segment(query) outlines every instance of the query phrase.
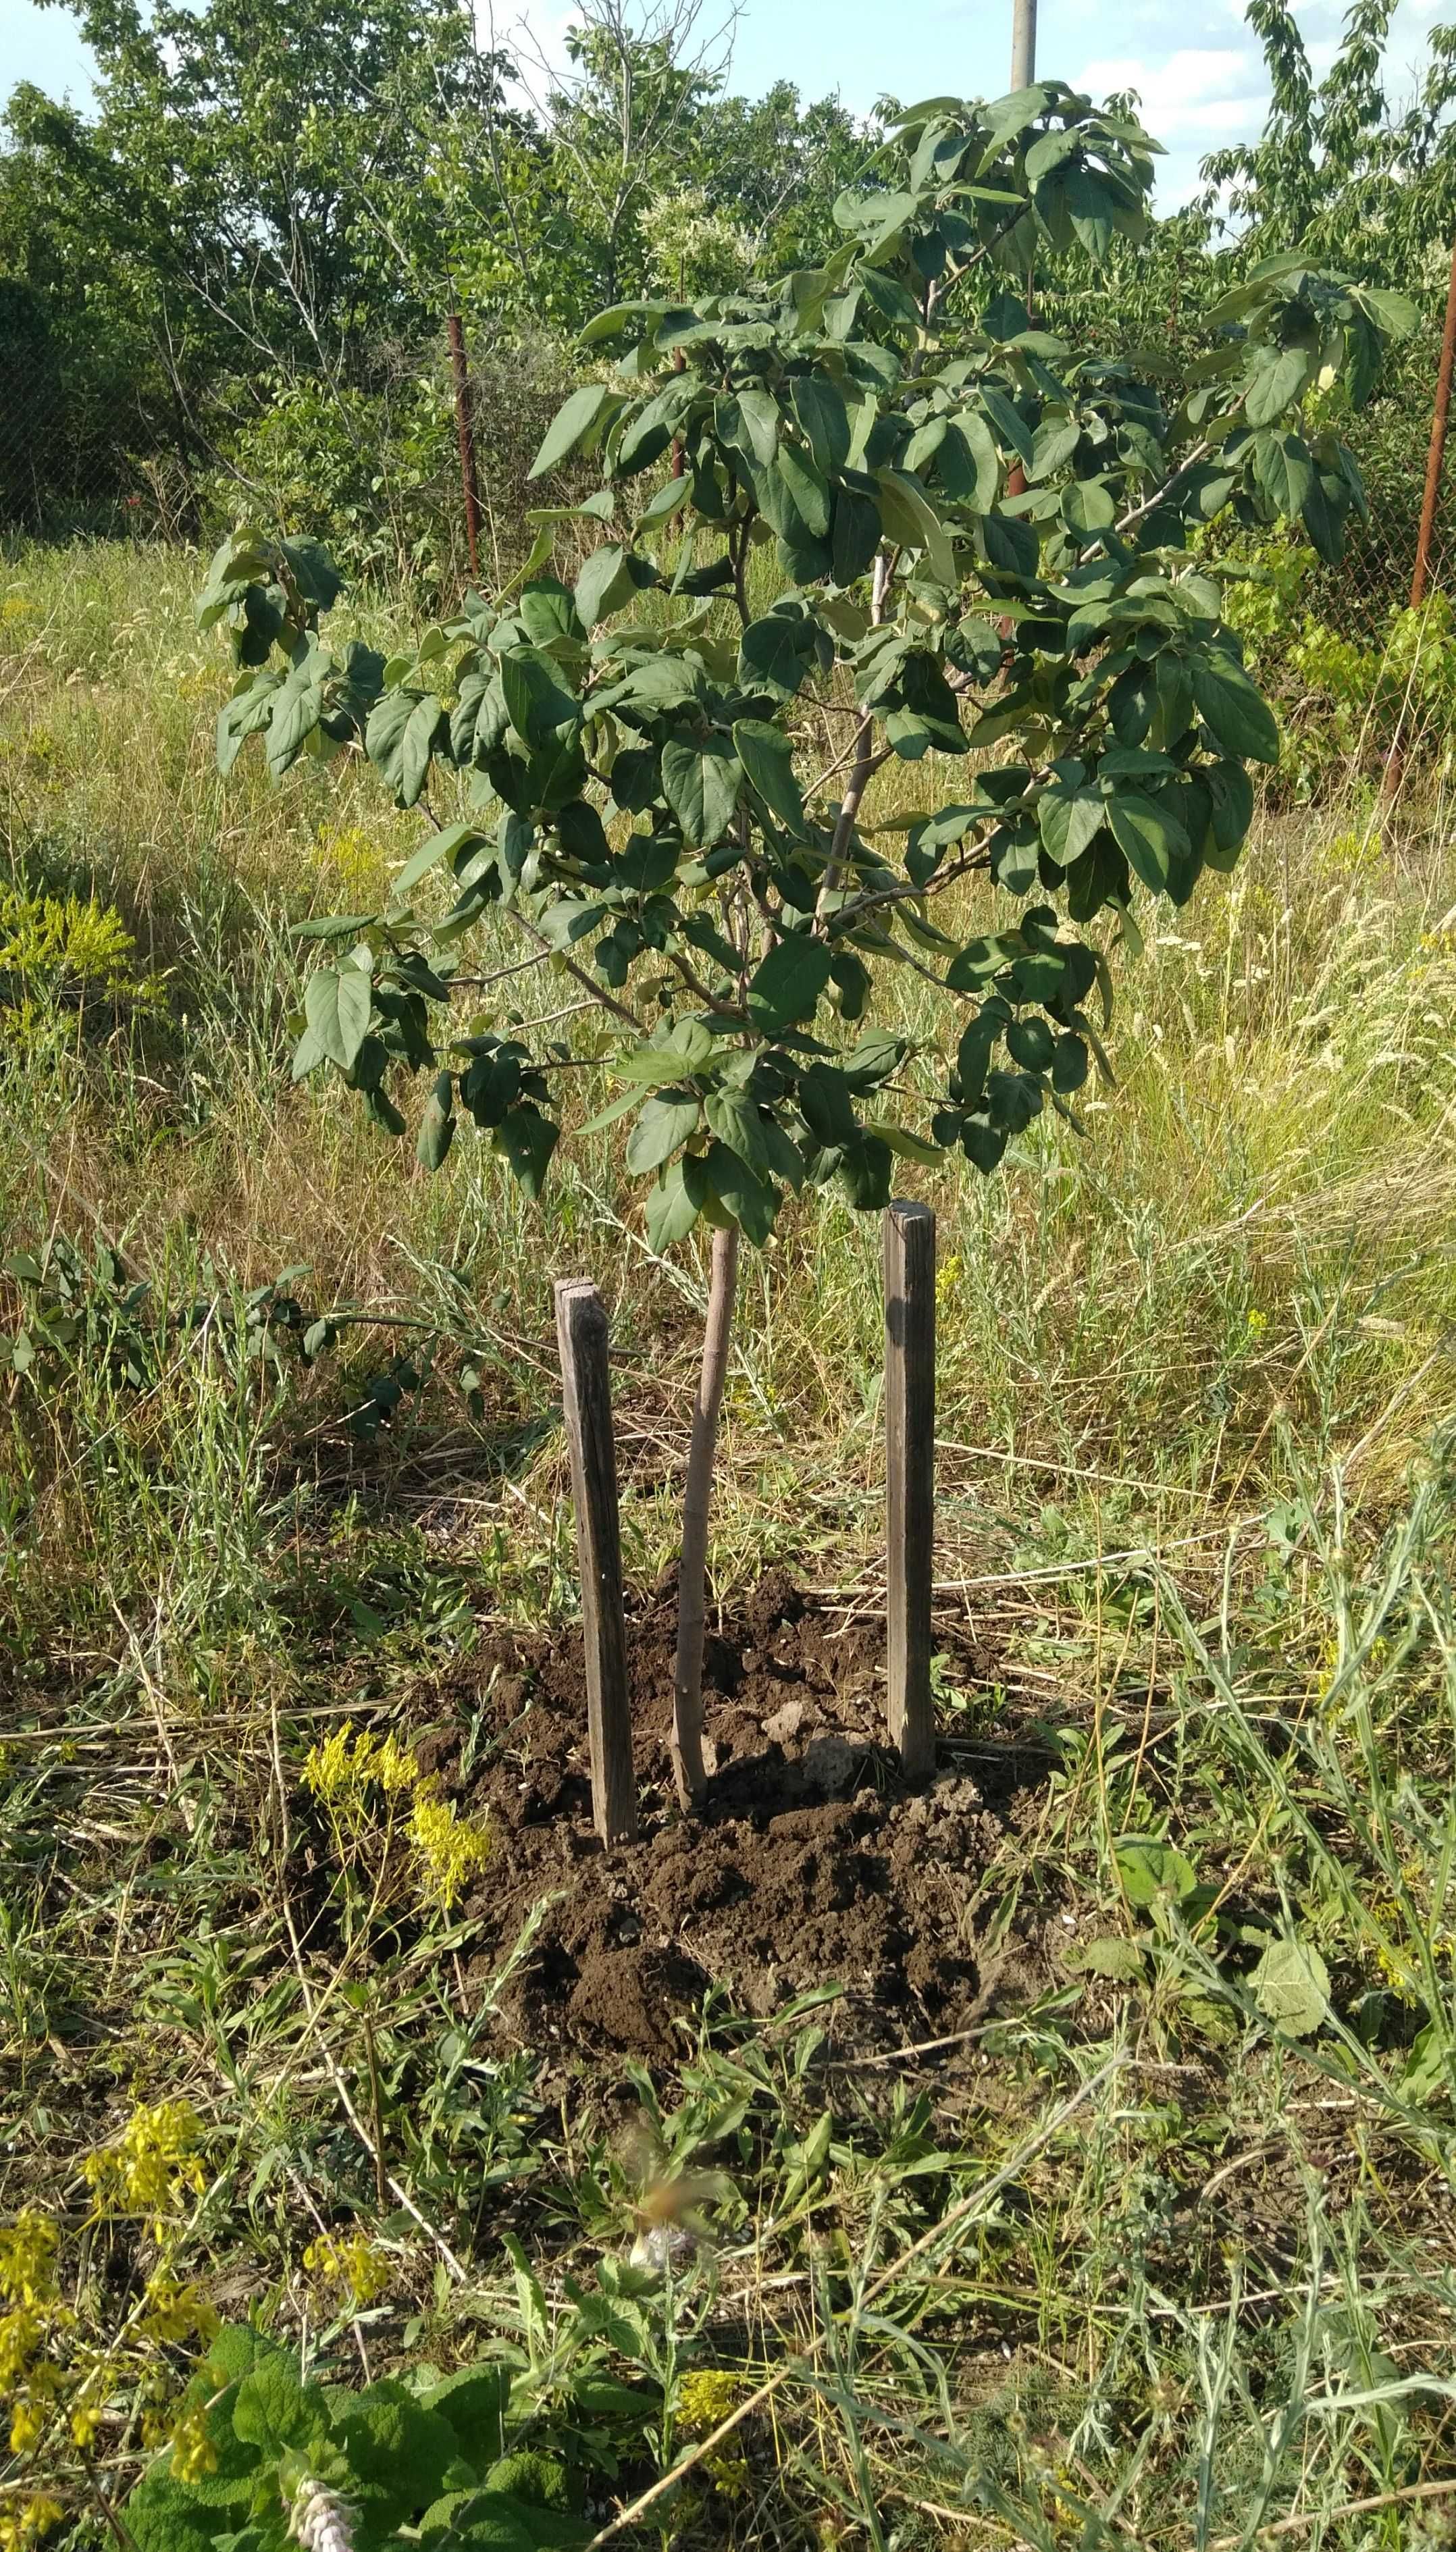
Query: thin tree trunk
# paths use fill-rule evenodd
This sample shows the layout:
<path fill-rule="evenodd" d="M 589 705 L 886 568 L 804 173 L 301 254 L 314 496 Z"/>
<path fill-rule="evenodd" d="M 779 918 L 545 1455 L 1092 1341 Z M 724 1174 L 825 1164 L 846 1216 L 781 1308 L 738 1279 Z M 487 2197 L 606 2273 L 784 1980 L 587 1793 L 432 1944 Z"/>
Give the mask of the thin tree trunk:
<path fill-rule="evenodd" d="M 726 1378 L 737 1270 L 739 1235 L 737 1226 L 714 1229 L 708 1304 L 699 1387 L 694 1410 L 682 1515 L 673 1747 L 674 1767 L 679 1799 L 684 1808 L 700 1808 L 707 1794 L 702 1746 L 702 1665 L 705 1617 L 705 1568 L 709 1507 L 719 1417 Z"/>

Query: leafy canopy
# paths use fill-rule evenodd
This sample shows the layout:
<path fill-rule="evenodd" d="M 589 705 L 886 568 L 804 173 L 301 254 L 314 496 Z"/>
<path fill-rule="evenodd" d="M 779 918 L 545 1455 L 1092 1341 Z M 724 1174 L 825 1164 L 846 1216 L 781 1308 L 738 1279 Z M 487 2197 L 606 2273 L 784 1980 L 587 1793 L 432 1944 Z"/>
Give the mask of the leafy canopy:
<path fill-rule="evenodd" d="M 535 1194 L 557 1144 L 560 1074 L 582 1053 L 454 1012 L 454 983 L 472 926 L 498 912 L 595 996 L 591 1055 L 620 1086 L 603 1117 L 631 1116 L 627 1166 L 645 1181 L 649 1238 L 661 1250 L 702 1219 L 766 1240 L 785 1192 L 835 1181 L 860 1209 L 887 1201 L 896 1155 L 931 1164 L 956 1145 L 985 1171 L 1047 1106 L 1069 1115 L 1111 1006 L 1104 923 L 1135 946 L 1144 899 L 1187 903 L 1203 869 L 1233 866 L 1253 811 L 1249 763 L 1278 760 L 1279 729 L 1220 614 L 1220 585 L 1192 539 L 1227 507 L 1266 524 L 1295 517 L 1330 558 L 1363 488 L 1333 430 L 1305 430 L 1302 407 L 1315 387 L 1362 401 L 1407 306 L 1286 255 L 1261 265 L 1213 313 L 1214 340 L 1176 406 L 1133 365 L 1081 351 L 1034 324 L 1013 288 L 1036 245 L 1096 260 L 1144 236 L 1155 146 L 1136 124 L 1051 80 L 990 104 L 937 98 L 905 113 L 866 182 L 838 198 L 834 255 L 752 293 L 619 303 L 583 331 L 594 369 L 551 426 L 533 475 L 595 462 L 602 483 L 579 504 L 546 508 L 524 584 L 494 603 L 477 596 L 390 663 L 319 634 L 339 582 L 321 551 L 243 532 L 219 551 L 199 612 L 230 627 L 241 676 L 218 726 L 223 768 L 255 732 L 278 777 L 301 755 L 362 746 L 403 805 L 428 807 L 436 775 L 468 777 L 468 813 L 431 830 L 381 910 L 307 927 L 348 949 L 311 975 L 294 1071 L 337 1070 L 382 1125 L 402 1132 L 398 1078 L 431 1077 L 418 1151 L 437 1167 L 468 1116 Z M 927 974 L 947 995 L 944 1042 L 920 1056 L 873 1020 L 876 970 L 900 964 Z M 924 811 L 886 825 L 870 821 L 875 775 L 890 760 L 925 764 Z M 968 939 L 955 926 L 957 885 L 980 873 L 1006 896 L 1005 926 Z M 601 531 L 571 587 L 547 571 L 567 519 Z M 831 724 L 845 741 L 810 775 L 803 741 Z M 779 586 L 762 606 L 761 552 Z"/>

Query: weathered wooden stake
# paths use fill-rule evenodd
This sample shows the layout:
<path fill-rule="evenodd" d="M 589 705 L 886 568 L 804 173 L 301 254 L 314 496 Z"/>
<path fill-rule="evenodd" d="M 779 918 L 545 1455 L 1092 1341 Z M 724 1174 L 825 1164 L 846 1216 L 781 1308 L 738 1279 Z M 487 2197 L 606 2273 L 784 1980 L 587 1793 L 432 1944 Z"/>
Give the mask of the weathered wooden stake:
<path fill-rule="evenodd" d="M 618 1499 L 608 1364 L 608 1323 L 599 1292 L 588 1280 L 567 1278 L 555 1286 L 556 1315 L 571 1459 L 584 1634 L 589 1754 L 594 1827 L 606 1845 L 635 1840 L 638 1828 L 627 1679 Z"/>
<path fill-rule="evenodd" d="M 930 1682 L 935 1403 L 935 1217 L 929 1207 L 892 1200 L 884 1221 L 887 1550 L 887 1656 L 889 1733 L 909 1778 L 921 1778 L 934 1768 L 934 1713 Z"/>

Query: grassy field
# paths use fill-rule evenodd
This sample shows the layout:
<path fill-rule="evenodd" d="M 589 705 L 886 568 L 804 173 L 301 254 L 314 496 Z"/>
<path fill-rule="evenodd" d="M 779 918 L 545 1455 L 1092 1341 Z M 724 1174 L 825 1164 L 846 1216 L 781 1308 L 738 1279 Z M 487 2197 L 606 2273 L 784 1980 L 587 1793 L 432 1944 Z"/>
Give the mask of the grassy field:
<path fill-rule="evenodd" d="M 167 2435 L 211 2314 L 258 2321 L 334 2384 L 487 2356 L 510 2370 L 509 2443 L 550 2457 L 600 2528 L 687 2458 L 627 2540 L 823 2545 L 1425 2545 L 1456 2526 L 1451 2217 L 1456 2141 L 1456 1601 L 1452 1581 L 1456 1142 L 1456 870 L 1448 807 L 1409 775 L 1400 803 L 1262 813 L 1249 855 L 1130 962 L 1087 1134 L 1038 1129 L 989 1183 L 964 1167 L 923 1187 L 940 1216 L 940 1680 L 948 1754 L 996 1787 L 996 1841 L 954 1918 L 983 1987 L 953 2046 L 865 2056 L 825 2000 L 751 2017 L 723 1978 L 667 2069 L 512 2044 L 450 1860 L 480 1841 L 325 1745 L 365 1729 L 403 1750 L 467 1721 L 486 1634 L 570 1625 L 574 1567 L 552 1341 L 552 1278 L 589 1271 L 613 1309 L 629 1575 L 647 1589 L 671 1566 L 705 1269 L 647 1252 L 610 1132 L 565 1146 L 542 1209 L 464 1137 L 437 1179 L 287 1069 L 299 918 L 363 904 L 416 837 L 367 773 L 214 774 L 210 728 L 228 677 L 188 610 L 196 560 L 121 547 L 13 553 L 0 578 L 0 2387 L 13 2413 L 0 2544 L 116 2539 L 118 2498 Z M 832 1203 L 788 1214 L 744 1287 L 711 1553 L 721 1604 L 780 1567 L 855 1613 L 876 1603 L 881 1490 L 879 1229 Z M 694 2178 L 709 2224 L 650 2274 L 651 2187 Z M 520 1016 L 562 1015 L 575 988 L 540 967 L 520 976 Z M 327 1311 L 341 1343 L 310 1365 L 297 1340 Z M 931 1027 L 909 974 L 904 1022 Z"/>

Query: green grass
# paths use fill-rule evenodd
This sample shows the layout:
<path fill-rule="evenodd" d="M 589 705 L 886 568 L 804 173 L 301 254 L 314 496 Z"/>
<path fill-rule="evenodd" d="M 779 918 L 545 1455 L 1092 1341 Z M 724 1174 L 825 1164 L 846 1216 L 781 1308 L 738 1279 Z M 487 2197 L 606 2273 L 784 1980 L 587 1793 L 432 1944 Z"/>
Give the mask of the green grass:
<path fill-rule="evenodd" d="M 589 1271 L 613 1308 L 629 1570 L 647 1584 L 671 1561 L 705 1268 L 647 1254 L 612 1134 L 565 1144 L 542 1210 L 464 1137 L 433 1181 L 330 1095 L 288 1084 L 292 921 L 364 899 L 416 837 L 365 774 L 214 775 L 209 727 L 227 678 L 187 611 L 196 561 L 120 547 L 15 554 L 0 577 L 0 902 L 113 906 L 134 945 L 117 976 L 115 927 L 0 956 L 0 1229 L 49 1269 L 48 1287 L 7 1279 L 0 1330 L 28 1345 L 0 1382 L 0 2216 L 37 2203 L 62 2226 L 73 2347 L 111 2348 L 156 2260 L 150 2235 L 91 2223 L 80 2162 L 140 2104 L 186 2097 L 201 2123 L 204 2192 L 177 2191 L 165 2253 L 226 2315 L 253 2311 L 340 2377 L 514 2347 L 520 2433 L 576 2463 L 605 2512 L 672 2464 L 704 2368 L 776 2388 L 632 2540 L 780 2544 L 1251 2544 L 1272 2524 L 1298 2542 L 1405 2547 L 1441 2539 L 1456 2494 L 1449 2416 L 1456 1918 L 1451 1339 L 1456 1332 L 1456 864 L 1443 800 L 1261 816 L 1248 858 L 1120 967 L 1112 1087 L 984 1182 L 968 1169 L 925 1185 L 941 1219 L 939 1603 L 982 1660 L 975 1686 L 944 1691 L 946 1735 L 964 1749 L 1034 1740 L 1041 1763 L 959 1918 L 997 1992 L 963 2050 L 846 2066 L 811 2011 L 752 2024 L 715 2001 L 667 2085 L 499 2055 L 465 1922 L 420 1905 L 382 1969 L 314 1936 L 294 1843 L 307 1749 L 348 1711 L 411 1735 L 490 1614 L 533 1625 L 572 1615 L 573 1564 L 551 1337 L 552 1278 Z M 775 1564 L 873 1605 L 881 1531 L 878 1230 L 826 1205 L 791 1215 L 744 1284 L 711 1556 L 720 1596 Z M 596 2298 L 632 2250 L 642 2170 L 619 2145 L 623 2101 L 646 2112 L 652 2173 L 717 2173 L 716 2239 L 604 2339 Z M 118 2346 L 96 2445 L 13 2456 L 0 2514 L 52 2482 L 78 2542 L 140 2463 L 148 2385 L 166 2347 Z M 385 2283 L 362 2308 L 303 2261 L 321 2229 L 359 2225 L 377 2249 Z M 311 1367 L 295 1354 L 299 1317 L 347 1309 L 339 1349 Z M 523 1018 L 562 1009 L 575 987 L 539 969 L 518 980 Z M 871 819 L 919 803 L 935 781 L 887 771 Z M 907 972 L 897 1017 L 932 1036 L 928 988 Z M 603 2372 L 636 2386 L 609 2413 L 588 2407 Z M 541 2303 L 501 2245 L 510 2231 L 540 2274 Z"/>

